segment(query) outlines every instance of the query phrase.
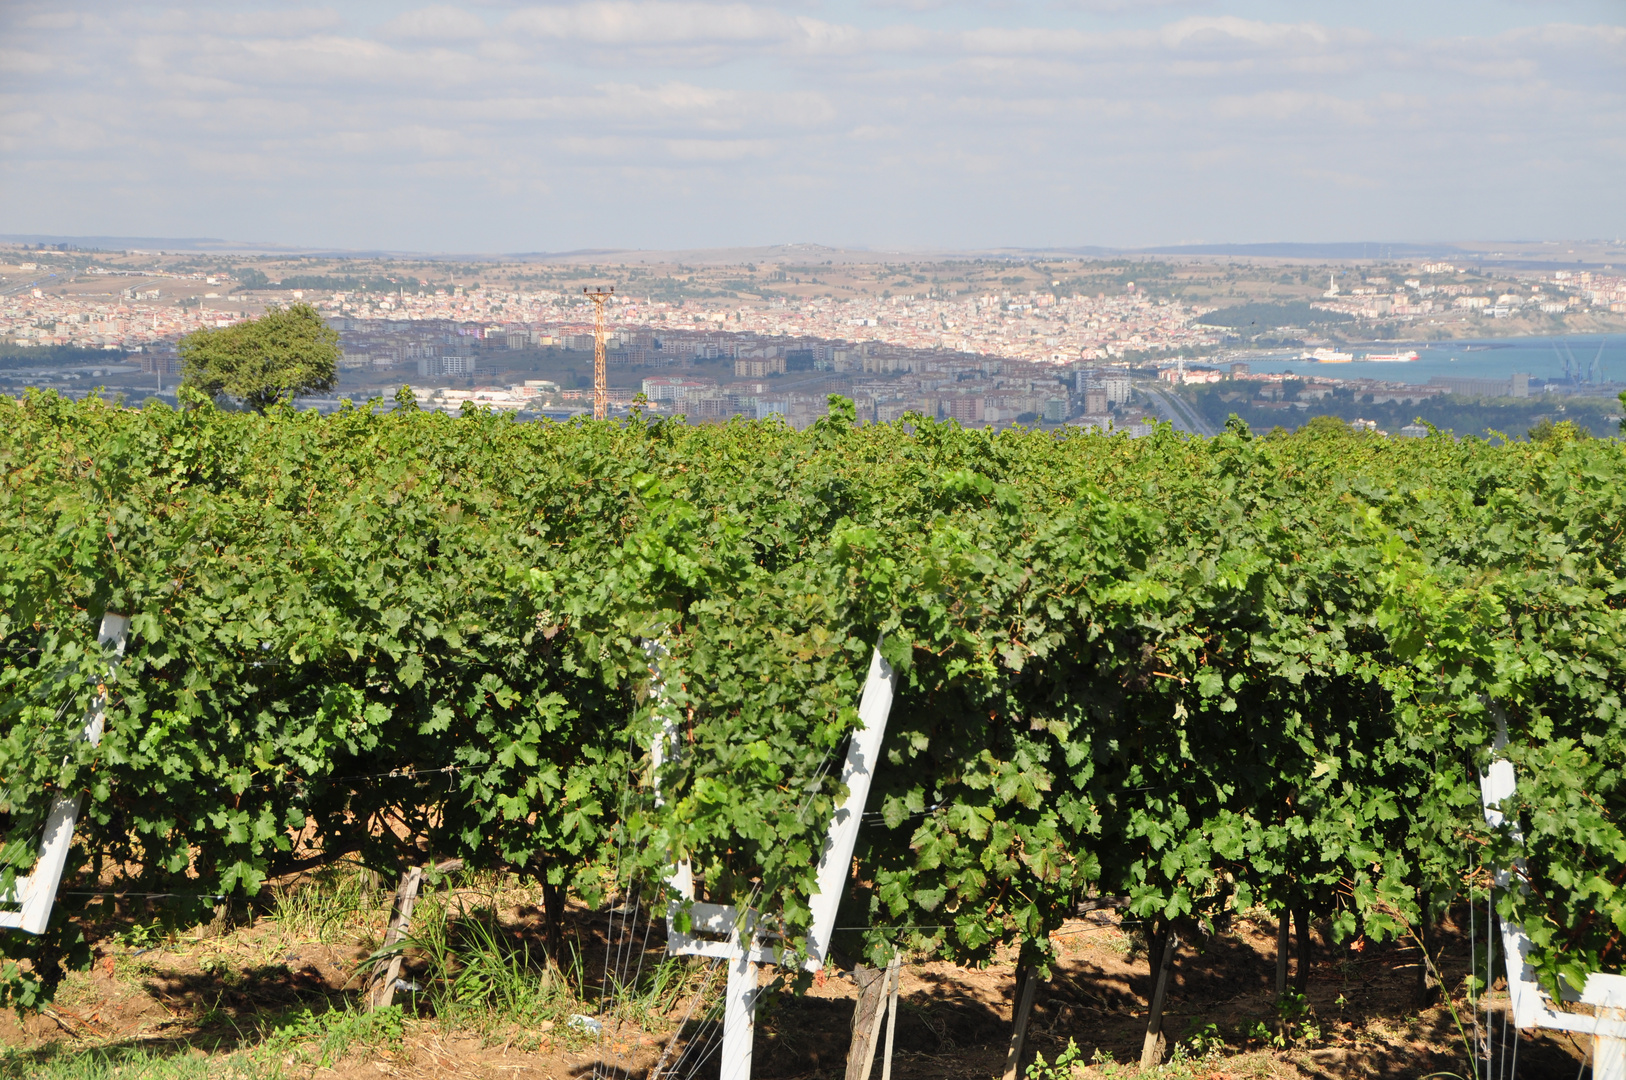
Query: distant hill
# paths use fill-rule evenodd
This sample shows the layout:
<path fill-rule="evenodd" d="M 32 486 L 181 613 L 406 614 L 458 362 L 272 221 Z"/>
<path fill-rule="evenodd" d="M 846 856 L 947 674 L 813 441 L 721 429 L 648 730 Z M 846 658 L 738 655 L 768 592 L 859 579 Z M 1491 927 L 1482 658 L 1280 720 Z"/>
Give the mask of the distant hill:
<path fill-rule="evenodd" d="M 1197 321 L 1206 325 L 1259 332 L 1288 326 L 1305 327 L 1313 325 L 1349 322 L 1353 317 L 1345 313 L 1316 309 L 1303 300 L 1277 303 L 1257 302 L 1216 310 L 1200 317 Z"/>
<path fill-rule="evenodd" d="M 1458 245 L 1375 242 L 1350 242 L 1308 243 L 1276 242 L 1268 243 L 1208 244 L 1164 246 L 1138 249 L 1146 254 L 1229 256 L 1279 258 L 1299 260 L 1354 260 L 1462 257 L 1470 254 Z"/>
<path fill-rule="evenodd" d="M 70 236 L 47 234 L 0 234 L 0 243 L 44 244 L 56 249 L 89 252 L 155 251 L 178 252 L 272 252 L 302 250 L 274 244 L 233 241 L 217 238 L 174 238 L 119 236 Z"/>

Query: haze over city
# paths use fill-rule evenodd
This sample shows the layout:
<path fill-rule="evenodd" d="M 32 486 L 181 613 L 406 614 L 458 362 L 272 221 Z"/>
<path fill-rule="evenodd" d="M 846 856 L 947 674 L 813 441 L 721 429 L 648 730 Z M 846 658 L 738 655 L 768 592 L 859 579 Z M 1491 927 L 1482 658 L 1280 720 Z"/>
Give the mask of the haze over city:
<path fill-rule="evenodd" d="M 603 0 L 556 4 L 389 5 L 6 3 L 0 15 L 0 234 L 196 237 L 333 249 L 476 252 L 699 248 L 796 242 L 920 250 L 1276 241 L 1617 238 L 1626 228 L 1618 185 L 1626 155 L 1626 33 L 1619 4 L 1598 0 L 1468 3 L 954 3 L 929 0 L 736 3 Z"/>

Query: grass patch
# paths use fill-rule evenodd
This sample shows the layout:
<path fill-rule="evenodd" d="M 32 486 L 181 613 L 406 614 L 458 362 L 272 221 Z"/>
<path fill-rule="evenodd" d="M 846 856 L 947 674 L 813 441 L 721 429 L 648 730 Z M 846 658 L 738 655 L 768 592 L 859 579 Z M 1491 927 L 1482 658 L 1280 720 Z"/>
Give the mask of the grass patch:
<path fill-rule="evenodd" d="M 589 1042 L 595 1037 L 568 1021 L 575 1014 L 589 1014 L 613 1029 L 661 1030 L 674 1010 L 706 982 L 707 967 L 687 957 L 652 957 L 645 965 L 628 956 L 624 971 L 612 974 L 606 985 L 588 976 L 579 947 L 570 943 L 556 966 L 521 933 L 504 926 L 496 914 L 505 898 L 499 881 L 487 892 L 471 889 L 432 893 L 420 899 L 406 945 L 422 971 L 417 999 L 448 1027 L 490 1033 L 513 1028 L 521 1032 L 514 1044 L 526 1049 L 540 1043 L 543 1031 L 569 1044 Z"/>
<path fill-rule="evenodd" d="M 281 1073 L 242 1054 L 225 1057 L 209 1056 L 182 1046 L 166 1052 L 137 1047 L 110 1047 L 81 1050 L 68 1047 L 55 1046 L 48 1050 L 29 1052 L 11 1050 L 0 1056 L 0 1077 L 4 1080 L 267 1080 Z"/>
<path fill-rule="evenodd" d="M 252 1056 L 279 1066 L 296 1065 L 318 1068 L 332 1067 L 353 1048 L 359 1046 L 397 1050 L 401 1047 L 404 1033 L 404 1016 L 398 1005 L 369 1013 L 346 1009 L 336 1009 L 318 1013 L 303 1009 L 274 1029 Z"/>
<path fill-rule="evenodd" d="M 408 943 L 428 965 L 422 997 L 444 1024 L 489 1032 L 498 1028 L 517 1026 L 535 1030 L 542 1021 L 558 1023 L 581 1008 L 576 991 L 583 981 L 580 957 L 574 953 L 559 969 L 550 968 L 523 937 L 503 930 L 491 907 L 483 903 L 472 907 L 463 893 L 431 895 L 420 900 Z"/>
<path fill-rule="evenodd" d="M 307 1009 L 279 1018 L 254 1032 L 258 1044 L 228 1054 L 210 1053 L 185 1041 L 164 1047 L 121 1045 L 81 1048 L 59 1044 L 37 1051 L 10 1050 L 0 1056 L 0 1080 L 277 1080 L 336 1065 L 353 1048 L 400 1049 L 404 1034 L 404 1018 L 400 1008 L 394 1007 L 369 1014 L 344 1008 L 315 1013 Z"/>
<path fill-rule="evenodd" d="M 328 945 L 349 942 L 376 929 L 388 917 L 388 897 L 380 890 L 376 873 L 350 862 L 341 862 L 321 869 L 306 879 L 274 887 L 272 917 L 284 937 Z"/>

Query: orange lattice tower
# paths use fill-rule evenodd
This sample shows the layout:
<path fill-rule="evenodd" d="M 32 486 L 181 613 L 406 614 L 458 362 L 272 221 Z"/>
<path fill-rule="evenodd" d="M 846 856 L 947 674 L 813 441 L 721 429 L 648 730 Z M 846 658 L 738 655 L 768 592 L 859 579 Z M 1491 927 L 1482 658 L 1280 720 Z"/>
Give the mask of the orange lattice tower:
<path fill-rule="evenodd" d="M 605 303 L 614 291 L 613 286 L 607 289 L 583 289 L 583 293 L 595 304 L 594 350 L 595 354 L 594 381 L 594 419 L 603 420 L 607 418 L 608 404 L 605 346 Z"/>

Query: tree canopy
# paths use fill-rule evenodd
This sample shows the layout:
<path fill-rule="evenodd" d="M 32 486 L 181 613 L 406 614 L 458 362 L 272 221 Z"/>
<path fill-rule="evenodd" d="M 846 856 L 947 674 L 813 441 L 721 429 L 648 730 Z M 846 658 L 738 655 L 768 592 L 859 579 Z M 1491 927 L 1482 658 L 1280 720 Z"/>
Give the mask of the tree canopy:
<path fill-rule="evenodd" d="M 1296 300 L 1283 302 L 1252 302 L 1211 311 L 1196 320 L 1205 325 L 1261 332 L 1284 327 L 1298 327 L 1351 321 L 1353 317 L 1347 313 L 1313 307 L 1308 301 Z"/>
<path fill-rule="evenodd" d="M 217 329 L 202 329 L 184 337 L 179 345 L 186 385 L 212 396 L 228 395 L 261 412 L 278 400 L 332 389 L 336 384 L 336 368 L 340 354 L 338 333 L 325 324 L 314 307 L 299 302 L 285 308 L 273 306 L 260 318 Z"/>

